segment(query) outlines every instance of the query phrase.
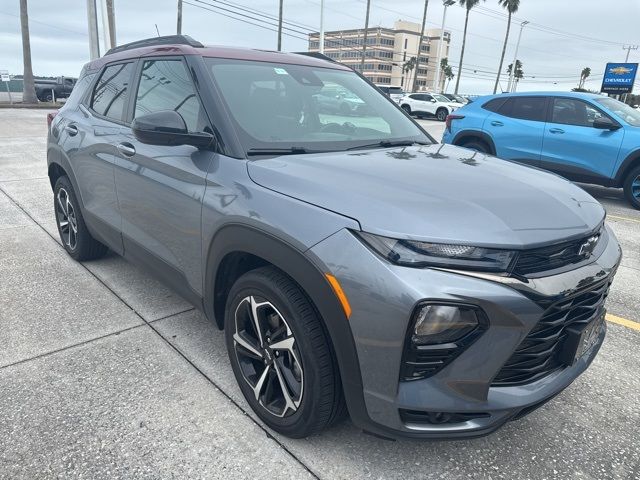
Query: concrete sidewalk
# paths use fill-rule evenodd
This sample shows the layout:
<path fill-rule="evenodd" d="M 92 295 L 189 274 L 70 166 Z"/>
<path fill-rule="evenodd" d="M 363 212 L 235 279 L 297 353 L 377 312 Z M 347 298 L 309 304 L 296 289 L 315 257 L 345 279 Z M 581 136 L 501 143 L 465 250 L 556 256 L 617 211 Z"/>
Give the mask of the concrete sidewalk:
<path fill-rule="evenodd" d="M 45 171 L 46 111 L 0 110 L 0 286 L 0 478 L 309 478 L 542 478 L 621 479 L 640 478 L 640 379 L 640 332 L 611 323 L 604 347 L 591 368 L 566 391 L 543 408 L 487 437 L 471 441 L 443 442 L 385 441 L 361 433 L 348 422 L 306 440 L 292 440 L 273 435 L 259 422 L 243 400 L 228 363 L 223 335 L 200 314 L 162 285 L 115 255 L 81 265 L 70 259 L 59 244 L 53 216 L 52 195 Z M 626 250 L 623 267 L 611 293 L 610 312 L 639 322 L 640 260 L 640 214 L 625 207 L 614 191 L 595 191 L 612 214 L 622 220 L 610 219 Z"/>

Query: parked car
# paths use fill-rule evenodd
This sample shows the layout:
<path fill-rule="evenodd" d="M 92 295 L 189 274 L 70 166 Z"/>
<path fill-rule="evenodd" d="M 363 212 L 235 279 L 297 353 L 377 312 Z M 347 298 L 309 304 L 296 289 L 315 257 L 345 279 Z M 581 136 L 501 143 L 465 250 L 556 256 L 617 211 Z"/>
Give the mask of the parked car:
<path fill-rule="evenodd" d="M 158 37 L 117 47 L 84 67 L 73 94 L 56 116 L 49 116 L 48 172 L 53 192 L 52 204 L 62 244 L 70 256 L 80 262 L 98 258 L 110 249 L 153 273 L 194 305 L 223 331 L 231 365 L 246 402 L 269 427 L 286 436 L 302 437 L 326 428 L 348 412 L 357 426 L 385 437 L 452 438 L 482 436 L 533 410 L 564 389 L 591 364 L 605 336 L 604 301 L 622 254 L 616 238 L 605 222 L 605 209 L 583 190 L 557 176 L 436 141 L 360 75 L 344 65 L 304 55 L 231 47 L 206 47 L 186 36 Z M 314 111 L 314 97 L 326 84 L 336 84 L 360 98 L 371 110 L 364 116 L 355 111 L 346 122 L 326 118 Z"/>
<path fill-rule="evenodd" d="M 365 102 L 356 95 L 336 84 L 327 83 L 323 86 L 318 93 L 314 95 L 319 112 L 345 115 L 349 115 L 366 107 Z"/>
<path fill-rule="evenodd" d="M 622 187 L 629 202 L 636 208 L 640 208 L 640 112 L 627 105 L 612 98 L 594 94 L 582 93 L 542 92 L 512 94 L 486 97 L 460 109 L 448 119 L 442 142 L 466 147 L 507 159 L 536 166 L 552 171 L 575 181 L 598 184 L 609 187 Z"/>
<path fill-rule="evenodd" d="M 384 85 L 376 85 L 381 91 L 387 95 L 393 100 L 397 102 L 405 95 L 405 93 L 402 88 L 403 87 Z"/>
<path fill-rule="evenodd" d="M 419 118 L 423 118 L 427 116 L 434 116 L 440 121 L 445 121 L 446 117 L 463 105 L 452 101 L 440 94 L 418 93 L 412 93 L 405 96 L 400 100 L 399 104 L 408 114 L 417 116 Z"/>
<path fill-rule="evenodd" d="M 449 101 L 461 104 L 461 106 L 466 104 L 470 102 L 469 101 L 468 99 L 460 95 L 447 93 L 442 93 L 441 95 L 447 98 Z"/>
<path fill-rule="evenodd" d="M 56 99 L 69 97 L 74 87 L 76 80 L 75 78 L 61 77 L 47 79 L 43 78 L 36 78 L 35 83 L 36 95 L 39 101 L 50 102 Z"/>

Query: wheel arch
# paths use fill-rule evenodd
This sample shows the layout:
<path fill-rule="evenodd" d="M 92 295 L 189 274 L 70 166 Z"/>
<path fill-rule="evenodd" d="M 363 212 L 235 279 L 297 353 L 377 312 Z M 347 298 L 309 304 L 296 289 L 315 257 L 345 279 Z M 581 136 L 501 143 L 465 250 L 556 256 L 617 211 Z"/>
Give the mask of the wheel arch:
<path fill-rule="evenodd" d="M 496 155 L 496 148 L 495 144 L 493 140 L 487 133 L 477 130 L 464 130 L 458 133 L 457 133 L 452 142 L 453 145 L 462 146 L 462 143 L 472 139 L 475 140 L 480 140 L 484 142 L 489 147 L 491 155 Z"/>
<path fill-rule="evenodd" d="M 69 178 L 81 208 L 84 209 L 84 204 L 81 192 L 78 186 L 76 178 L 69 162 L 65 155 L 58 149 L 53 147 L 49 147 L 47 156 L 48 170 L 48 175 L 52 191 L 55 186 L 55 183 L 59 177 L 65 175 Z"/>
<path fill-rule="evenodd" d="M 615 177 L 615 186 L 622 186 L 628 173 L 634 168 L 640 165 L 640 149 L 628 154 L 619 167 L 617 173 Z"/>
<path fill-rule="evenodd" d="M 335 354 L 347 405 L 353 420 L 361 425 L 370 422 L 364 402 L 360 369 L 354 341 L 347 317 L 322 270 L 310 257 L 295 247 L 269 233 L 252 226 L 240 224 L 233 224 L 222 227 L 216 234 L 208 246 L 204 284 L 204 300 L 203 305 L 206 316 L 215 322 L 220 329 L 224 326 L 224 310 L 228 293 L 233 281 L 243 273 L 259 266 L 270 264 L 278 268 L 298 283 L 318 312 L 329 337 L 329 341 Z"/>

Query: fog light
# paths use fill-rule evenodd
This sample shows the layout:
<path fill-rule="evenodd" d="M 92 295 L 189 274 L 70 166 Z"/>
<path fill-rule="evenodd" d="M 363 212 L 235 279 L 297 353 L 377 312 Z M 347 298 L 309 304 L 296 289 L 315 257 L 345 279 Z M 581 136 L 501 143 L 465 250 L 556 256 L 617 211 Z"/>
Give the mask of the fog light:
<path fill-rule="evenodd" d="M 478 317 L 474 308 L 465 306 L 439 305 L 428 304 L 419 307 L 416 315 L 413 334 L 411 339 L 413 344 L 418 345 L 429 345 L 453 342 L 462 338 L 476 328 L 479 324 Z"/>

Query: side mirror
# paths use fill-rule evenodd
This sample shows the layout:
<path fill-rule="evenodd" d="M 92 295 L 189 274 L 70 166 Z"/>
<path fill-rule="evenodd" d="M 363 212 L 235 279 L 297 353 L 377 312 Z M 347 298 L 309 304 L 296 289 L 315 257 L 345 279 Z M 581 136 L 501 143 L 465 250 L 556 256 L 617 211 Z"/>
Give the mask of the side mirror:
<path fill-rule="evenodd" d="M 178 113 L 172 110 L 164 110 L 155 112 L 135 118 L 131 126 L 132 131 L 136 139 L 145 144 L 167 146 L 190 145 L 199 148 L 206 148 L 213 144 L 214 136 L 205 132 L 193 133 L 189 133 L 185 122 L 182 116 Z"/>
<path fill-rule="evenodd" d="M 432 103 L 437 103 L 437 100 L 433 98 L 429 101 Z"/>
<path fill-rule="evenodd" d="M 616 130 L 620 128 L 620 125 L 609 118 L 610 117 L 602 116 L 595 119 L 593 123 L 593 127 L 597 129 L 608 130 Z"/>

